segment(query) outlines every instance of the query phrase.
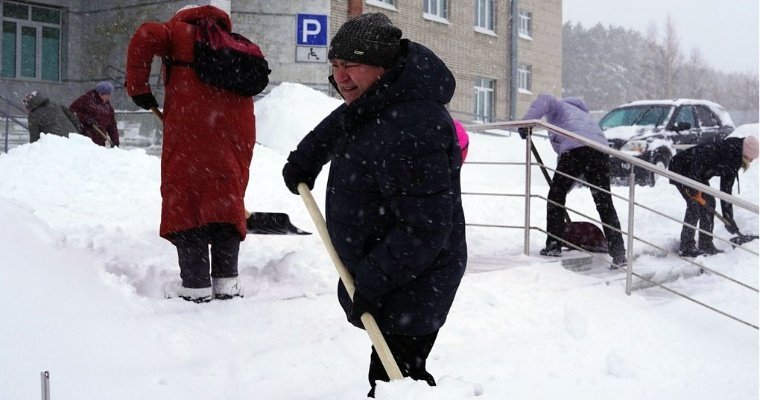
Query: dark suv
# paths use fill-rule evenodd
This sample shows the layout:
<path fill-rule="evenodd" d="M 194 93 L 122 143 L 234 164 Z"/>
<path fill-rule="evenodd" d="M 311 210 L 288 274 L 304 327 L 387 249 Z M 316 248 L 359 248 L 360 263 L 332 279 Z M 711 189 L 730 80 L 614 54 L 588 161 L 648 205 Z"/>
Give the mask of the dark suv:
<path fill-rule="evenodd" d="M 648 100 L 636 101 L 619 106 L 608 113 L 599 121 L 611 147 L 656 165 L 667 168 L 673 155 L 678 151 L 702 143 L 721 140 L 734 130 L 734 124 L 730 116 L 719 104 L 705 100 L 678 99 L 674 100 Z M 615 157 L 610 157 L 611 184 L 627 184 L 631 165 Z M 658 175 L 641 168 L 635 168 L 636 184 L 654 186 Z"/>

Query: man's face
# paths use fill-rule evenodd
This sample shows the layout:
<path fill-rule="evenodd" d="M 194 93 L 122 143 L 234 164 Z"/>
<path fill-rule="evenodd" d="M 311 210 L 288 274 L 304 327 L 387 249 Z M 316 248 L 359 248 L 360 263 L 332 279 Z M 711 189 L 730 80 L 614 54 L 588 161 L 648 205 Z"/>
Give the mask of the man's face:
<path fill-rule="evenodd" d="M 333 77 L 340 93 L 343 97 L 346 104 L 349 104 L 358 98 L 369 88 L 385 74 L 386 70 L 382 67 L 376 66 L 338 59 L 331 60 Z"/>
<path fill-rule="evenodd" d="M 111 94 L 98 94 L 102 101 L 106 103 L 109 103 L 111 98 Z"/>

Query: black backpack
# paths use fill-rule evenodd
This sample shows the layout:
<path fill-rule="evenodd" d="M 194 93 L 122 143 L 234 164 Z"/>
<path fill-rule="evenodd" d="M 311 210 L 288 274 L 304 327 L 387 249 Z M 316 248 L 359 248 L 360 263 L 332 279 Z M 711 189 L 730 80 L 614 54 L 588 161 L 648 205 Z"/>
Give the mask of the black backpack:
<path fill-rule="evenodd" d="M 180 66 L 192 68 L 200 80 L 211 85 L 230 91 L 242 96 L 249 97 L 258 94 L 265 89 L 269 82 L 268 76 L 271 72 L 262 52 L 258 46 L 240 34 L 225 31 L 214 20 L 206 18 L 198 21 L 194 46 L 193 63 L 164 58 L 164 63 L 167 69 L 167 83 L 170 75 L 170 68 L 174 66 Z"/>

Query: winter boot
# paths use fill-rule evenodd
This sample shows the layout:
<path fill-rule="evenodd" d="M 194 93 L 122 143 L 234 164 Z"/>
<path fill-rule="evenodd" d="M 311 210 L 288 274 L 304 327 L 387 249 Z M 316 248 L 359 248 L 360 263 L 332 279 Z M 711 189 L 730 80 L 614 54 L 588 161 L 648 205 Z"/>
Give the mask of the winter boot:
<path fill-rule="evenodd" d="M 717 249 L 712 242 L 708 242 L 710 243 L 700 243 L 699 247 L 699 251 L 705 254 L 706 255 L 713 255 L 725 252 L 722 250 Z"/>
<path fill-rule="evenodd" d="M 612 263 L 610 266 L 611 269 L 625 268 L 627 265 L 627 259 L 625 253 L 621 253 L 619 254 L 613 255 L 612 259 Z"/>
<path fill-rule="evenodd" d="M 190 302 L 201 303 L 206 303 L 212 300 L 212 287 L 200 288 L 187 288 L 183 286 L 178 282 L 173 282 L 166 286 L 164 289 L 165 298 L 174 298 L 178 297 Z"/>
<path fill-rule="evenodd" d="M 560 257 L 561 255 L 561 245 L 557 242 L 551 242 L 547 244 L 547 245 L 544 249 L 540 250 L 540 254 L 544 256 Z"/>
<path fill-rule="evenodd" d="M 212 278 L 212 290 L 215 299 L 224 300 L 230 299 L 234 297 L 244 297 L 243 290 L 237 277 L 233 277 L 229 278 Z"/>
<path fill-rule="evenodd" d="M 690 246 L 681 246 L 679 250 L 679 255 L 682 257 L 696 257 L 706 254 L 694 246 L 692 245 Z"/>

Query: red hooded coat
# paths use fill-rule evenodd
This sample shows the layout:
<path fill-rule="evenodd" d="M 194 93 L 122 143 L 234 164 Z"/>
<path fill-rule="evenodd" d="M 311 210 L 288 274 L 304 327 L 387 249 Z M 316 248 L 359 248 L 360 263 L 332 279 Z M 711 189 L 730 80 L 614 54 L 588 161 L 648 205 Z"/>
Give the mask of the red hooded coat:
<path fill-rule="evenodd" d="M 230 223 L 236 226 L 242 241 L 246 234 L 244 196 L 249 177 L 249 170 L 255 139 L 255 126 L 253 98 L 241 96 L 199 81 L 192 68 L 176 66 L 171 69 L 165 88 L 163 146 L 161 160 L 161 177 L 162 213 L 160 231 L 161 237 L 168 238 L 168 234 L 212 223 Z M 202 18 L 212 18 L 227 31 L 231 31 L 231 20 L 225 12 L 213 6 L 201 6 L 180 11 L 166 23 L 146 23 L 140 26 L 133 36 L 128 47 L 126 82 L 127 93 L 131 96 L 150 93 L 151 89 L 148 82 L 153 58 L 168 56 L 178 61 L 192 62 L 195 31 L 194 22 Z"/>

